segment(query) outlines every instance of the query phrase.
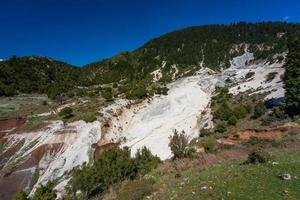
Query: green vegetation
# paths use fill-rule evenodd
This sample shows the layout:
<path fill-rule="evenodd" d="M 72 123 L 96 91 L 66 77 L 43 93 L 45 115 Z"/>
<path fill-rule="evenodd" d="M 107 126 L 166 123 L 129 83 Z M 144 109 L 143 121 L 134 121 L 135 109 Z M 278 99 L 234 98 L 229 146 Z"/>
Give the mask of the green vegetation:
<path fill-rule="evenodd" d="M 31 200 L 55 200 L 57 196 L 55 190 L 53 189 L 55 185 L 55 183 L 51 181 L 48 181 L 45 185 L 41 185 L 41 186 L 37 188 Z"/>
<path fill-rule="evenodd" d="M 154 180 L 150 179 L 143 178 L 141 179 L 129 181 L 122 185 L 120 189 L 118 190 L 116 198 L 113 199 L 117 200 L 141 200 L 150 195 L 151 195 L 151 193 L 155 191 L 154 184 Z"/>
<path fill-rule="evenodd" d="M 113 184 L 120 182 L 126 179 L 131 179 L 135 178 L 139 174 L 143 174 L 148 172 L 153 168 L 157 166 L 160 161 L 158 157 L 152 155 L 148 149 L 144 148 L 136 153 L 136 158 L 131 158 L 130 153 L 128 149 L 120 149 L 116 147 L 111 149 L 107 150 L 98 158 L 95 161 L 92 165 L 85 165 L 78 169 L 74 171 L 70 184 L 69 192 L 73 199 L 79 198 L 82 199 L 86 199 L 96 194 L 103 193 L 107 188 Z"/>
<path fill-rule="evenodd" d="M 255 73 L 256 72 L 249 72 L 245 75 L 245 79 L 248 79 L 253 77 Z"/>
<path fill-rule="evenodd" d="M 150 150 L 145 147 L 144 146 L 141 150 L 139 149 L 136 154 L 135 157 L 135 165 L 137 166 L 137 170 L 142 174 L 145 174 L 149 172 L 154 168 L 156 168 L 159 163 L 161 162 L 158 156 L 153 156 Z"/>
<path fill-rule="evenodd" d="M 286 63 L 285 65 L 286 71 L 284 81 L 286 90 L 287 104 L 287 110 L 288 114 L 292 116 L 299 115 L 300 113 L 300 39 L 293 41 L 289 44 L 289 52 L 286 59 Z"/>
<path fill-rule="evenodd" d="M 0 96 L 4 95 L 9 96 L 20 93 L 46 93 L 50 98 L 54 98 L 58 95 L 66 92 L 79 82 L 79 75 L 78 70 L 72 66 L 65 63 L 53 60 L 49 58 L 43 57 L 24 57 L 18 58 L 15 56 L 10 59 L 6 61 L 0 62 Z"/>
<path fill-rule="evenodd" d="M 200 68 L 199 63 L 203 63 L 203 66 L 214 69 L 218 69 L 228 67 L 232 58 L 243 53 L 245 48 L 245 44 L 249 44 L 249 51 L 254 53 L 256 59 L 264 59 L 271 58 L 277 53 L 281 53 L 287 50 L 287 41 L 299 33 L 299 24 L 285 23 L 243 23 L 227 25 L 212 25 L 192 27 L 172 32 L 150 41 L 138 49 L 132 52 L 124 52 L 114 57 L 102 61 L 89 64 L 80 69 L 62 62 L 56 61 L 46 57 L 25 57 L 17 58 L 15 56 L 8 60 L 0 63 L 0 96 L 9 96 L 22 93 L 42 93 L 47 94 L 49 98 L 55 99 L 63 94 L 69 97 L 76 95 L 96 95 L 99 91 L 95 93 L 85 93 L 82 89 L 92 88 L 96 85 L 110 84 L 113 89 L 113 93 L 106 91 L 100 91 L 105 99 L 110 100 L 115 96 L 119 94 L 123 94 L 130 98 L 144 98 L 149 95 L 149 88 L 153 87 L 151 72 L 159 68 L 162 70 L 162 77 L 157 84 L 162 87 L 167 83 L 171 81 L 174 71 L 171 65 L 175 64 L 178 71 L 176 78 L 191 75 Z M 165 94 L 167 91 L 158 89 L 157 94 Z M 283 33 L 282 37 L 278 37 L 278 33 Z M 165 66 L 161 69 L 163 62 Z"/>
<path fill-rule="evenodd" d="M 212 101 L 213 119 L 216 124 L 214 131 L 214 132 L 218 133 L 222 133 L 226 132 L 228 126 L 234 126 L 242 119 L 246 117 L 251 113 L 252 109 L 252 102 L 246 101 L 243 96 L 233 97 L 228 93 L 228 89 L 225 87 L 221 88 L 217 88 L 216 91 L 216 96 L 212 97 Z"/>
<path fill-rule="evenodd" d="M 1 97 L 0 100 L 0 120 L 15 118 L 24 117 L 41 113 L 46 112 L 50 110 L 53 103 L 52 101 L 48 99 L 45 95 L 23 95 L 25 96 L 7 97 Z M 44 101 L 46 101 L 47 105 L 43 104 Z"/>
<path fill-rule="evenodd" d="M 173 159 L 178 159 L 186 157 L 189 157 L 189 152 L 187 146 L 188 148 L 188 140 L 187 136 L 186 136 L 184 131 L 183 131 L 179 134 L 177 130 L 175 128 L 174 133 L 169 139 L 170 139 L 169 146 L 173 154 Z"/>
<path fill-rule="evenodd" d="M 203 147 L 205 151 L 205 152 L 209 153 L 213 153 L 216 152 L 217 148 L 217 143 L 215 138 L 211 137 L 206 137 L 202 139 L 201 140 L 200 142 Z"/>
<path fill-rule="evenodd" d="M 152 199 L 170 199 L 179 200 L 183 199 L 188 200 L 200 199 L 198 200 L 215 199 L 234 199 L 238 200 L 263 199 L 300 199 L 299 186 L 299 181 L 297 178 L 293 178 L 290 180 L 282 180 L 279 176 L 288 172 L 292 177 L 300 177 L 300 163 L 299 150 L 292 151 L 277 153 L 272 155 L 272 162 L 277 164 L 273 164 L 268 162 L 254 165 L 241 165 L 246 159 L 242 159 L 224 162 L 220 164 L 202 170 L 198 168 L 202 166 L 195 166 L 181 172 L 181 177 L 177 178 L 171 173 L 156 176 L 156 182 L 155 186 L 159 190 L 152 194 Z"/>
<path fill-rule="evenodd" d="M 266 78 L 266 82 L 270 82 L 275 78 L 278 73 L 279 72 L 272 72 L 268 74 Z"/>
<path fill-rule="evenodd" d="M 259 150 L 255 150 L 250 153 L 249 152 L 248 158 L 245 163 L 248 164 L 252 164 L 265 163 L 270 160 L 270 155 L 266 152 L 261 149 L 257 149 Z"/>
<path fill-rule="evenodd" d="M 65 108 L 64 108 L 59 112 L 59 116 L 65 118 L 63 119 L 68 119 L 72 117 L 73 116 L 73 112 L 72 108 L 68 107 Z"/>
<path fill-rule="evenodd" d="M 264 102 L 261 101 L 257 103 L 254 107 L 254 111 L 253 118 L 258 118 L 262 116 L 267 110 L 266 106 L 265 106 Z"/>
<path fill-rule="evenodd" d="M 13 199 L 14 200 L 29 200 L 29 198 L 28 198 L 26 193 L 23 191 L 21 191 L 17 193 Z"/>

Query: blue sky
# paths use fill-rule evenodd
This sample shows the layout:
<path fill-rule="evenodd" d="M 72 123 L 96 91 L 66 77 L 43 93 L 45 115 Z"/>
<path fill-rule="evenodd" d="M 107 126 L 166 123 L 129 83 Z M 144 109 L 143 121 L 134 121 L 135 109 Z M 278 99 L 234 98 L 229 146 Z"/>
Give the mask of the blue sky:
<path fill-rule="evenodd" d="M 31 55 L 47 56 L 79 66 L 113 56 L 122 51 L 130 51 L 136 49 L 149 40 L 168 32 L 190 26 L 197 25 L 223 23 L 227 24 L 232 22 L 245 21 L 253 22 L 262 21 L 277 21 L 300 22 L 300 0 L 294 0 L 181 0 L 1 0 L 0 5 L 0 58 L 6 59 L 14 55 L 20 56 Z"/>

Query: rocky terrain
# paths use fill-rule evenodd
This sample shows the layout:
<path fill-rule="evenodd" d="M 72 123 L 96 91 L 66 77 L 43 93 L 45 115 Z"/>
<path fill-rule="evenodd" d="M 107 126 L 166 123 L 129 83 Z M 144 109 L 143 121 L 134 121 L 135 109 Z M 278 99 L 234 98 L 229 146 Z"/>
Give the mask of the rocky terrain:
<path fill-rule="evenodd" d="M 171 158 L 172 154 L 168 146 L 169 138 L 173 133 L 174 129 L 185 132 L 191 140 L 198 137 L 199 129 L 213 127 L 212 117 L 210 109 L 210 101 L 216 86 L 224 86 L 226 81 L 230 83 L 229 91 L 233 94 L 245 93 L 249 94 L 264 93 L 266 99 L 284 97 L 283 85 L 280 77 L 284 74 L 283 62 L 270 63 L 264 60 L 251 63 L 254 58 L 252 53 L 246 51 L 243 55 L 232 59 L 231 67 L 218 72 L 207 68 L 202 68 L 193 75 L 175 81 L 167 85 L 169 90 L 167 95 L 157 95 L 139 102 L 135 102 L 123 99 L 118 100 L 112 104 L 99 110 L 103 115 L 103 120 L 87 123 L 83 121 L 78 121 L 66 124 L 61 121 L 48 121 L 33 130 L 28 129 L 26 121 L 22 120 L 13 120 L 1 121 L 1 143 L 2 147 L 1 162 L 1 173 L 3 178 L 0 180 L 2 199 L 9 199 L 9 193 L 17 191 L 21 188 L 34 188 L 40 184 L 45 184 L 48 180 L 59 179 L 59 183 L 56 187 L 57 191 L 62 191 L 68 180 L 68 173 L 74 168 L 90 161 L 93 157 L 93 152 L 96 146 L 98 148 L 109 143 L 118 143 L 122 146 L 129 146 L 133 156 L 138 149 L 147 146 L 153 154 L 158 155 L 162 160 Z M 17 180 L 17 184 L 8 191 L 6 185 Z M 276 72 L 272 80 L 267 81 L 268 74 Z M 253 72 L 252 77 L 245 77 L 248 72 Z M 51 113 L 41 113 L 42 117 Z M 109 125 L 104 127 L 104 122 Z"/>

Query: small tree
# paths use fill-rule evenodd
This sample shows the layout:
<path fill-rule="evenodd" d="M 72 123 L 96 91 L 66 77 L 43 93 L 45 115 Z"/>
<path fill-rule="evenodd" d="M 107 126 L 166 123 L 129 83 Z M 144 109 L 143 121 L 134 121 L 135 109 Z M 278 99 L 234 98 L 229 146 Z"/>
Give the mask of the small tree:
<path fill-rule="evenodd" d="M 259 102 L 255 105 L 254 110 L 253 118 L 258 118 L 262 116 L 266 111 L 267 109 L 264 103 L 260 101 L 261 102 Z"/>
<path fill-rule="evenodd" d="M 246 164 L 252 164 L 265 163 L 270 160 L 270 155 L 266 152 L 260 149 L 258 149 L 253 151 L 248 154 L 248 158 L 246 162 Z"/>
<path fill-rule="evenodd" d="M 169 146 L 173 154 L 173 157 L 174 159 L 183 158 L 187 156 L 187 153 L 188 139 L 186 136 L 184 131 L 180 132 L 182 133 L 180 135 L 176 129 L 175 128 L 173 136 L 171 136 L 169 137 L 170 141 Z"/>
<path fill-rule="evenodd" d="M 144 174 L 148 173 L 151 169 L 155 168 L 161 162 L 159 157 L 153 155 L 149 149 L 145 147 L 144 147 L 140 150 L 139 148 L 135 156 L 135 163 L 137 167 L 139 172 L 143 174 Z"/>
<path fill-rule="evenodd" d="M 63 117 L 64 119 L 68 119 L 72 117 L 73 116 L 73 112 L 72 108 L 68 107 L 65 108 L 64 108 L 59 112 L 59 116 Z"/>
<path fill-rule="evenodd" d="M 38 188 L 36 190 L 32 198 L 32 200 L 55 200 L 57 196 L 55 190 L 53 189 L 54 187 L 54 183 L 52 181 L 48 181 L 46 185 L 42 185 Z"/>

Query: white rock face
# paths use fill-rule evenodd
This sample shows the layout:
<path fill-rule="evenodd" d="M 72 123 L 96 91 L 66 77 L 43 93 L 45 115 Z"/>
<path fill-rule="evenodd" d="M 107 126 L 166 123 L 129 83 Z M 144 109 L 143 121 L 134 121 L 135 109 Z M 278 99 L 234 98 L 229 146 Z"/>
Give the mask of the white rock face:
<path fill-rule="evenodd" d="M 224 86 L 227 80 L 231 80 L 234 84 L 229 88 L 230 93 L 235 95 L 243 92 L 247 92 L 251 95 L 257 93 L 267 93 L 265 99 L 284 97 L 284 93 L 283 84 L 280 77 L 284 72 L 283 63 L 278 63 L 270 64 L 265 62 L 261 62 L 257 64 L 247 64 L 254 59 L 252 53 L 246 52 L 246 53 L 233 59 L 230 68 L 226 69 L 219 73 L 216 73 L 209 69 L 203 68 L 194 75 L 189 77 L 178 80 L 168 85 L 169 91 L 167 96 L 157 96 L 150 100 L 146 100 L 141 103 L 130 108 L 124 108 L 118 117 L 112 117 L 111 121 L 113 126 L 108 132 L 106 137 L 110 141 L 123 141 L 121 146 L 127 146 L 131 148 L 132 155 L 134 155 L 138 149 L 144 146 L 150 149 L 152 153 L 157 155 L 162 159 L 169 159 L 172 155 L 168 146 L 169 142 L 169 137 L 173 134 L 174 128 L 180 132 L 184 131 L 190 139 L 197 137 L 199 128 L 204 126 L 213 127 L 211 111 L 209 107 L 211 96 L 216 86 Z M 276 72 L 275 78 L 268 82 L 266 80 L 267 74 Z M 253 78 L 245 79 L 247 72 L 254 72 Z"/>
<path fill-rule="evenodd" d="M 235 95 L 239 93 L 250 92 L 250 94 L 263 93 L 270 93 L 265 97 L 266 101 L 267 99 L 284 97 L 285 93 L 284 87 L 281 77 L 285 71 L 283 67 L 283 63 L 276 63 L 272 64 L 266 63 L 261 63 L 257 64 L 253 64 L 245 68 L 238 68 L 234 66 L 224 71 L 230 73 L 234 75 L 228 78 L 237 84 L 234 87 L 230 88 L 230 93 Z M 250 72 L 254 72 L 254 76 L 245 81 L 245 75 Z M 275 77 L 271 81 L 267 81 L 267 78 L 270 73 L 274 73 Z"/>
<path fill-rule="evenodd" d="M 210 96 L 214 89 L 214 80 L 215 82 L 213 71 L 207 69 L 203 69 L 197 75 L 181 79 L 168 85 L 169 90 L 167 96 L 155 96 L 149 103 L 147 99 L 138 106 L 133 106 L 129 109 L 124 109 L 121 115 L 118 119 L 113 121 L 114 126 L 113 127 L 108 134 L 116 138 L 126 138 L 126 141 L 121 145 L 130 147 L 133 156 L 136 152 L 136 151 L 144 146 L 150 149 L 152 153 L 157 155 L 162 159 L 166 159 L 171 157 L 171 152 L 168 146 L 169 140 L 169 136 L 173 134 L 174 129 L 180 131 L 184 130 L 190 139 L 197 137 L 201 119 L 201 113 L 208 108 L 210 100 Z"/>
<path fill-rule="evenodd" d="M 14 163 L 25 161 L 31 157 L 33 152 L 37 151 L 41 153 L 42 157 L 39 161 L 38 165 L 40 176 L 31 193 L 33 193 L 36 187 L 40 184 L 45 184 L 47 181 L 62 177 L 67 172 L 77 166 L 81 165 L 85 162 L 89 162 L 92 155 L 92 144 L 97 143 L 101 136 L 101 126 L 100 122 L 96 121 L 92 123 L 87 123 L 83 121 L 79 121 L 71 123 L 65 126 L 62 121 L 51 121 L 50 124 L 46 127 L 38 131 L 19 134 L 13 134 L 9 135 L 9 140 L 14 141 L 19 141 L 24 140 L 25 142 L 23 146 L 10 160 L 6 165 L 7 166 Z"/>
<path fill-rule="evenodd" d="M 266 93 L 265 99 L 284 97 L 284 91 L 281 77 L 284 73 L 283 63 L 276 63 L 272 64 L 265 62 L 248 64 L 253 58 L 253 54 L 246 52 L 244 55 L 234 58 L 231 63 L 231 67 L 218 73 L 204 67 L 192 76 L 183 78 L 172 83 L 168 84 L 168 95 L 162 96 L 155 96 L 151 99 L 144 100 L 140 103 L 134 105 L 131 101 L 122 99 L 118 100 L 108 107 L 102 109 L 105 118 L 110 120 L 110 126 L 103 137 L 106 142 L 115 142 L 120 141 L 122 147 L 126 146 L 130 147 L 133 157 L 137 150 L 145 146 L 150 149 L 152 153 L 157 155 L 162 159 L 169 159 L 172 155 L 169 146 L 169 138 L 173 133 L 174 129 L 185 132 L 187 136 L 191 139 L 198 137 L 200 127 L 213 127 L 212 117 L 210 107 L 210 100 L 216 86 L 224 86 L 226 81 L 230 80 L 232 84 L 228 90 L 234 95 L 245 92 L 249 95 L 259 93 Z M 15 164 L 24 161 L 31 156 L 33 152 L 45 146 L 51 147 L 58 145 L 55 151 L 47 149 L 39 161 L 37 166 L 40 170 L 40 176 L 35 186 L 43 184 L 49 180 L 61 177 L 64 177 L 56 187 L 59 192 L 63 190 L 69 179 L 63 175 L 77 166 L 90 161 L 92 148 L 92 144 L 97 143 L 101 137 L 101 123 L 97 121 L 90 123 L 79 121 L 64 125 L 62 121 L 50 121 L 46 128 L 37 131 L 19 134 L 8 135 L 7 149 L 16 142 L 23 140 L 25 145 L 6 163 L 6 166 Z M 266 79 L 269 73 L 276 73 L 274 79 L 267 81 Z M 253 76 L 247 79 L 244 78 L 248 72 L 254 72 Z M 65 105 L 57 109 L 59 111 L 64 107 L 69 105 Z M 33 170 L 34 168 L 28 166 L 27 170 Z M 178 69 L 174 66 L 175 73 L 178 73 Z M 166 62 L 162 62 L 162 67 L 166 66 Z M 160 76 L 157 70 L 154 74 Z"/>
<path fill-rule="evenodd" d="M 245 67 L 247 63 L 248 62 L 254 59 L 253 53 L 251 53 L 246 51 L 243 55 L 235 57 L 235 59 L 234 57 L 231 63 L 232 65 L 233 66 L 238 68 Z"/>

